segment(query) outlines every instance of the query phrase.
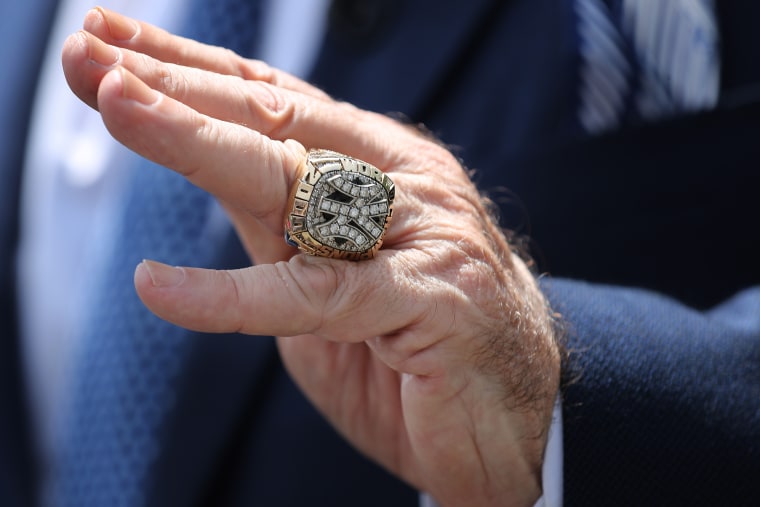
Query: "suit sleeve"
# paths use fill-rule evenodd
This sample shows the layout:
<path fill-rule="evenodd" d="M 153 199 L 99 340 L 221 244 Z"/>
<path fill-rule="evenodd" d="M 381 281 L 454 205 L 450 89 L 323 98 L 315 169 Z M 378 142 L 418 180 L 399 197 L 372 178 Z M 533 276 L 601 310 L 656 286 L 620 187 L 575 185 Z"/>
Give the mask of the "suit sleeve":
<path fill-rule="evenodd" d="M 747 289 L 708 311 L 697 311 L 663 296 L 642 290 L 595 285 L 570 280 L 544 279 L 541 283 L 555 310 L 561 313 L 567 329 L 568 358 L 563 395 L 564 479 L 564 505 L 752 505 L 760 499 L 760 307 L 760 286 Z"/>

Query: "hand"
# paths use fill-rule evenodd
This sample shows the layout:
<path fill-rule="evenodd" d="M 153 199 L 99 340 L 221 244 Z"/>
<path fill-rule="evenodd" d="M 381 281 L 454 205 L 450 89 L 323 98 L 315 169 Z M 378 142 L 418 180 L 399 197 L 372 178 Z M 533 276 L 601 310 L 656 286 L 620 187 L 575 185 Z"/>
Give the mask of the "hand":
<path fill-rule="evenodd" d="M 72 91 L 99 112 L 112 135 L 134 151 L 180 173 L 224 204 L 255 266 L 234 272 L 172 267 L 148 261 L 136 267 L 135 286 L 144 303 L 161 318 L 200 331 L 274 335 L 289 372 L 310 399 L 356 447 L 417 488 L 433 495 L 442 505 L 531 505 L 540 495 L 541 463 L 559 378 L 559 354 L 547 305 L 526 265 L 512 251 L 464 169 L 447 150 L 406 125 L 334 100 L 312 86 L 262 63 L 241 58 L 228 51 L 187 40 L 100 8 L 87 13 L 83 31 L 68 37 L 63 52 L 64 71 Z M 381 249 L 372 261 L 352 262 L 306 256 L 283 243 L 283 227 L 290 191 L 310 147 L 332 149 L 366 161 L 384 170 L 397 184 L 394 218 Z"/>

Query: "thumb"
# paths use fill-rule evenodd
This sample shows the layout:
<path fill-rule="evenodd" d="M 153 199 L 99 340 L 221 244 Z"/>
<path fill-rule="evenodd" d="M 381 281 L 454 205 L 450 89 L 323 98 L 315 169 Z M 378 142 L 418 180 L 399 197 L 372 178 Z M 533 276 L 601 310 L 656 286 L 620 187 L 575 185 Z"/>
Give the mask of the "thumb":
<path fill-rule="evenodd" d="M 238 332 L 254 335 L 291 336 L 313 334 L 340 341 L 358 342 L 394 331 L 414 319 L 417 305 L 399 302 L 398 295 L 383 273 L 392 269 L 389 259 L 358 263 L 298 255 L 288 262 L 260 265 L 237 270 L 215 270 L 170 266 L 147 259 L 137 266 L 134 277 L 136 290 L 143 303 L 160 318 L 189 329 L 214 333 Z M 377 308 L 389 308 L 396 307 L 395 319 L 377 319 Z M 367 290 L 379 286 L 371 281 L 377 277 L 385 278 L 386 284 L 382 290 Z"/>
<path fill-rule="evenodd" d="M 147 307 L 158 316 L 177 325 L 193 330 L 212 333 L 238 332 L 255 335 L 277 335 L 288 336 L 314 331 L 320 322 L 316 301 L 300 289 L 295 276 L 286 274 L 287 269 L 277 265 L 256 266 L 237 270 L 215 270 L 172 266 L 149 260 L 145 260 L 136 267 L 134 278 L 135 287 L 140 298 Z"/>

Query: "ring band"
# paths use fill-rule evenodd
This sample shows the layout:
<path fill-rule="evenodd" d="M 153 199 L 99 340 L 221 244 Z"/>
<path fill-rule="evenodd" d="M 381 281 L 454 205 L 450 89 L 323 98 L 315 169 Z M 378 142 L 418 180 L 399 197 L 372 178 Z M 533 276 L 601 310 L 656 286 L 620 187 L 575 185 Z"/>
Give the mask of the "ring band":
<path fill-rule="evenodd" d="M 325 150 L 310 150 L 307 155 L 304 173 L 294 186 L 290 199 L 292 203 L 285 225 L 285 236 L 288 243 L 311 255 L 351 260 L 363 260 L 372 258 L 379 249 L 392 218 L 392 206 L 395 195 L 395 187 L 390 178 L 377 168 L 363 161 L 336 152 Z"/>

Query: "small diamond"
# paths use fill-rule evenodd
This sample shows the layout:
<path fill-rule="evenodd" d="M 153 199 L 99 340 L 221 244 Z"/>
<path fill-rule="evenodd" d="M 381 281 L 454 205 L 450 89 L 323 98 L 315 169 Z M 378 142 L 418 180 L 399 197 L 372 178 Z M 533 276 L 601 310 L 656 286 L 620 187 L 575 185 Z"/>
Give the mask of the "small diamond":
<path fill-rule="evenodd" d="M 364 225 L 366 224 L 368 220 L 366 217 L 362 216 L 357 219 L 358 223 L 363 226 Z"/>
<path fill-rule="evenodd" d="M 378 214 L 378 207 L 376 204 L 372 204 L 370 207 L 370 214 L 374 215 Z"/>
<path fill-rule="evenodd" d="M 333 234 L 338 234 L 340 230 L 340 225 L 334 222 L 333 222 L 330 227 L 330 232 Z"/>
<path fill-rule="evenodd" d="M 350 229 L 348 233 L 349 238 L 353 238 L 352 239 L 356 238 L 357 234 L 357 231 L 354 229 Z"/>
<path fill-rule="evenodd" d="M 346 193 L 350 193 L 353 187 L 353 186 L 350 182 L 346 182 L 341 186 L 342 190 Z"/>
<path fill-rule="evenodd" d="M 320 231 L 321 235 L 326 236 L 330 235 L 331 232 L 329 227 L 325 226 L 324 226 L 320 228 Z"/>
<path fill-rule="evenodd" d="M 365 198 L 369 196 L 369 191 L 366 187 L 362 187 L 360 193 L 361 197 L 363 197 Z"/>
<path fill-rule="evenodd" d="M 360 214 L 359 209 L 353 207 L 350 209 L 349 216 L 353 218 L 357 218 L 359 215 Z"/>
<path fill-rule="evenodd" d="M 378 204 L 379 211 L 382 213 L 387 213 L 388 209 L 388 207 L 386 203 L 382 203 Z"/>
<path fill-rule="evenodd" d="M 368 205 L 361 208 L 361 214 L 365 216 L 367 216 L 370 214 Z"/>
<path fill-rule="evenodd" d="M 357 245 L 361 245 L 367 241 L 365 237 L 362 235 L 358 235 L 356 239 L 356 243 Z"/>
<path fill-rule="evenodd" d="M 341 215 L 339 217 L 338 215 L 337 221 L 340 225 L 344 225 L 347 224 L 348 220 L 349 219 L 345 216 Z"/>
<path fill-rule="evenodd" d="M 324 211 L 330 211 L 331 205 L 329 201 L 323 200 L 321 204 L 321 209 Z"/>
<path fill-rule="evenodd" d="M 335 213 L 337 213 L 340 209 L 340 204 L 335 202 L 333 202 L 332 204 L 331 202 L 331 206 L 330 210 Z"/>
<path fill-rule="evenodd" d="M 354 205 L 359 208 L 364 206 L 366 202 L 365 200 L 360 198 L 355 201 Z"/>
<path fill-rule="evenodd" d="M 344 215 L 348 215 L 350 210 L 349 206 L 345 205 L 342 205 L 340 209 L 340 213 Z"/>
<path fill-rule="evenodd" d="M 380 228 L 376 227 L 372 230 L 372 235 L 377 238 L 379 238 L 382 232 Z"/>
<path fill-rule="evenodd" d="M 344 225 L 342 226 L 341 226 L 339 231 L 340 235 L 344 236 L 348 235 L 349 230 L 348 226 Z"/>

